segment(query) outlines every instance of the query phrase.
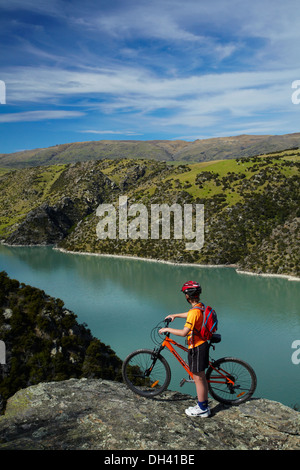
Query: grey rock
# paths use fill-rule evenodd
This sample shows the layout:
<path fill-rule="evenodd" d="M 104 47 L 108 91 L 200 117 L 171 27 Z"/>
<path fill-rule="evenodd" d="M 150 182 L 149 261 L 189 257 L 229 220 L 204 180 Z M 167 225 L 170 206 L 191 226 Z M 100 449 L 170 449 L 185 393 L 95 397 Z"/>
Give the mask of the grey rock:
<path fill-rule="evenodd" d="M 131 392 L 124 384 L 100 379 L 71 379 L 67 381 L 43 383 L 18 391 L 8 402 L 5 414 L 0 417 L 0 450 L 26 449 L 41 450 L 216 450 L 300 450 L 300 413 L 279 403 L 263 399 L 253 399 L 239 406 L 229 407 L 210 400 L 212 415 L 205 419 L 195 417 L 191 418 L 185 415 L 185 409 L 195 403 L 194 397 L 176 392 L 168 391 L 161 396 L 151 399 L 142 398 Z"/>

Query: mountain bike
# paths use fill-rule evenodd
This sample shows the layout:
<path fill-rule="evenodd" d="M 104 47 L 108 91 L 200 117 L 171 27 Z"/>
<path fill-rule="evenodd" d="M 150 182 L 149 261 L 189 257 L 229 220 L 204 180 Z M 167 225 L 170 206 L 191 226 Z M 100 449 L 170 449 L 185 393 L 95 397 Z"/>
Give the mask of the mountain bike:
<path fill-rule="evenodd" d="M 122 368 L 123 379 L 131 391 L 141 396 L 149 398 L 162 394 L 168 388 L 171 378 L 171 369 L 165 357 L 161 355 L 162 351 L 166 348 L 171 352 L 188 374 L 188 378 L 181 379 L 180 386 L 187 382 L 193 382 L 193 374 L 190 370 L 186 362 L 175 349 L 174 346 L 186 352 L 189 349 L 170 338 L 170 333 L 159 334 L 159 329 L 163 326 L 168 326 L 170 319 L 165 319 L 154 328 L 151 333 L 151 338 L 159 347 L 152 349 L 138 349 L 127 356 L 123 363 Z M 247 401 L 253 394 L 256 388 L 257 382 L 256 374 L 251 366 L 244 361 L 233 357 L 224 357 L 216 360 L 210 358 L 208 367 L 206 373 L 209 394 L 216 400 L 221 403 L 232 405 L 236 405 Z M 209 347 L 215 350 L 215 345 L 221 341 L 221 334 L 214 334 L 209 341 Z"/>

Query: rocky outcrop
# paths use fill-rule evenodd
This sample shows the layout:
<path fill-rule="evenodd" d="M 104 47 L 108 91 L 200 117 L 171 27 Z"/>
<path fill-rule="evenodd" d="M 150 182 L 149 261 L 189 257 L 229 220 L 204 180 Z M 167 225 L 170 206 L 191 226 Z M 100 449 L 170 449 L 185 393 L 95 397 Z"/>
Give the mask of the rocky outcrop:
<path fill-rule="evenodd" d="M 253 399 L 236 407 L 229 407 L 210 400 L 212 415 L 206 419 L 186 417 L 184 409 L 194 404 L 194 398 L 176 392 L 168 391 L 161 396 L 150 400 L 133 394 L 124 384 L 100 379 L 71 379 L 66 381 L 42 383 L 19 391 L 8 401 L 5 415 L 0 417 L 0 449 L 67 450 L 165 450 L 295 450 L 300 449 L 300 413 L 279 403 L 263 399 Z"/>
<path fill-rule="evenodd" d="M 126 191 L 133 185 L 141 178 L 145 175 L 146 171 L 146 166 L 138 165 L 137 165 L 132 168 L 120 182 L 120 187 L 122 191 Z"/>
<path fill-rule="evenodd" d="M 25 219 L 13 233 L 7 238 L 6 242 L 11 245 L 52 245 L 63 239 L 67 234 L 73 224 L 79 221 L 79 218 L 74 209 L 74 202 L 68 198 L 64 198 L 58 205 L 54 206 L 44 203 L 37 208 L 29 212 Z"/>
<path fill-rule="evenodd" d="M 3 182 L 3 191 L 6 195 L 6 199 L 2 199 L 1 215 L 11 218 L 17 222 L 10 227 L 10 232 L 4 241 L 10 245 L 52 245 L 58 243 L 68 235 L 79 222 L 95 211 L 99 204 L 113 195 L 117 186 L 99 170 L 97 162 L 92 161 L 67 165 L 57 171 L 53 168 L 48 172 L 40 174 L 40 168 L 31 168 L 15 176 L 10 173 Z M 22 214 L 14 218 L 15 210 L 10 204 L 16 200 L 23 205 Z"/>

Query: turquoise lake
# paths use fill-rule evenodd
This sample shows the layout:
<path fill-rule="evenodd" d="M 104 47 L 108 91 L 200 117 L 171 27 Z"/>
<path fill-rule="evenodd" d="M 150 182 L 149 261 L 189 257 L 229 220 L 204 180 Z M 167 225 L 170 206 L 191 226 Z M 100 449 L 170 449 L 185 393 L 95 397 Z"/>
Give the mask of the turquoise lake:
<path fill-rule="evenodd" d="M 10 277 L 44 290 L 48 294 L 63 300 L 66 307 L 75 313 L 79 322 L 87 324 L 93 335 L 111 347 L 122 360 L 136 348 L 152 348 L 151 331 L 167 314 L 188 311 L 188 304 L 179 290 L 186 280 L 197 280 L 202 286 L 202 299 L 204 303 L 213 306 L 217 312 L 219 321 L 219 332 L 222 336 L 222 341 L 211 354 L 214 358 L 226 356 L 238 357 L 251 364 L 257 374 L 258 384 L 255 396 L 278 401 L 289 406 L 300 405 L 300 365 L 292 362 L 292 343 L 300 338 L 300 282 L 282 278 L 254 276 L 239 274 L 232 268 L 214 268 L 173 265 L 132 259 L 71 254 L 59 252 L 49 247 L 11 247 L 0 245 L 0 271 L 6 271 Z M 164 354 L 172 368 L 171 389 L 195 395 L 193 384 L 185 384 L 182 389 L 178 382 L 187 375 L 167 350 Z M 172 326 L 181 328 L 184 320 L 176 319 Z"/>

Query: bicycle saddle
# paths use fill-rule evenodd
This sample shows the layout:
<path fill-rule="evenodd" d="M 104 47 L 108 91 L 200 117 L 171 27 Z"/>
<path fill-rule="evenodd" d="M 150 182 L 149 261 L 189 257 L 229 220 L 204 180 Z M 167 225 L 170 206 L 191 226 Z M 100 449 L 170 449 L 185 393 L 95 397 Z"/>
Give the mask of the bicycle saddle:
<path fill-rule="evenodd" d="M 210 340 L 211 343 L 217 343 L 221 342 L 221 335 L 219 334 L 215 334 L 217 333 L 213 334 L 211 339 Z"/>

